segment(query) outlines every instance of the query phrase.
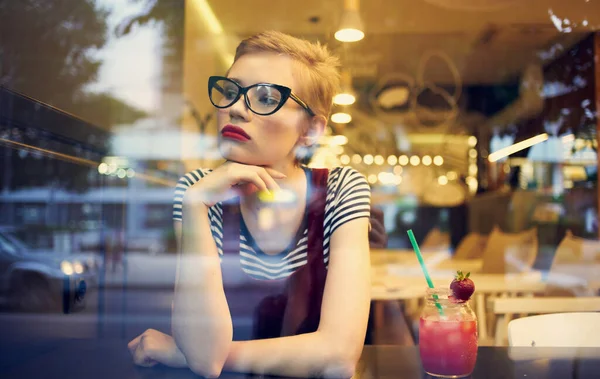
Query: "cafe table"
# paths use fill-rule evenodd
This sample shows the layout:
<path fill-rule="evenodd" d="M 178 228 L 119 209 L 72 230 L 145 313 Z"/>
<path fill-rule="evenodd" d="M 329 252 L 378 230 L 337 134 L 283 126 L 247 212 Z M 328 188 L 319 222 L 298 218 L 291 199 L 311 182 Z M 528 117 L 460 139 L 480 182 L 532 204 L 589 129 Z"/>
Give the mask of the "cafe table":
<path fill-rule="evenodd" d="M 475 284 L 476 290 L 473 299 L 472 306 L 477 315 L 479 335 L 482 340 L 487 340 L 487 328 L 486 305 L 487 297 L 492 294 L 521 295 L 531 295 L 544 292 L 547 286 L 540 271 L 533 270 L 529 272 L 510 274 L 483 274 L 477 273 L 471 276 Z M 393 274 L 373 276 L 371 290 L 371 298 L 372 302 L 391 301 L 403 301 L 405 305 L 404 310 L 413 317 L 418 312 L 419 301 L 425 297 L 427 284 L 421 272 L 414 272 L 410 274 L 398 275 Z M 435 288 L 448 288 L 453 278 L 453 272 L 433 270 L 430 273 Z"/>
<path fill-rule="evenodd" d="M 41 340 L 12 343 L 0 342 L 0 378 L 7 379 L 40 378 L 55 379 L 103 379 L 107 378 L 136 379 L 197 378 L 189 369 L 176 369 L 165 367 L 143 368 L 133 365 L 125 340 L 119 339 L 61 339 L 59 340 Z M 600 348 L 550 348 L 528 347 L 511 348 L 503 347 L 480 347 L 475 370 L 471 378 L 501 379 L 520 378 L 547 378 L 552 379 L 579 378 L 600 378 Z M 418 347 L 374 345 L 364 347 L 354 378 L 376 378 L 413 379 L 427 377 L 421 367 Z M 264 378 L 264 376 L 246 374 L 222 373 L 221 378 L 241 379 Z"/>
<path fill-rule="evenodd" d="M 389 274 L 403 275 L 408 274 L 421 273 L 421 268 L 418 260 L 413 250 L 392 250 L 372 249 L 370 256 L 372 271 L 374 275 Z M 468 260 L 460 259 L 454 259 L 447 250 L 436 250 L 422 253 L 424 262 L 427 268 L 434 271 L 444 271 L 448 272 L 453 276 L 460 270 L 466 273 L 470 272 L 473 274 L 481 271 L 483 264 L 483 259 L 472 259 Z"/>

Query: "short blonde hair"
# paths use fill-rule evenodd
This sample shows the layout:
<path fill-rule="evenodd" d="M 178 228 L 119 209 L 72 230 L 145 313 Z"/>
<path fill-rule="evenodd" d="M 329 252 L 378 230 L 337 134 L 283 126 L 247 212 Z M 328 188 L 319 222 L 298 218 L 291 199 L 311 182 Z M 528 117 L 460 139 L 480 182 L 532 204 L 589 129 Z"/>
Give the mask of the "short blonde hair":
<path fill-rule="evenodd" d="M 340 74 L 338 68 L 340 64 L 339 59 L 330 53 L 327 47 L 318 42 L 314 43 L 276 31 L 265 31 L 243 40 L 237 47 L 234 63 L 241 57 L 248 54 L 266 52 L 287 55 L 300 65 L 299 74 L 301 87 L 293 90 L 313 111 L 316 115 L 328 118 L 331 111 L 333 97 L 339 89 L 340 81 Z"/>

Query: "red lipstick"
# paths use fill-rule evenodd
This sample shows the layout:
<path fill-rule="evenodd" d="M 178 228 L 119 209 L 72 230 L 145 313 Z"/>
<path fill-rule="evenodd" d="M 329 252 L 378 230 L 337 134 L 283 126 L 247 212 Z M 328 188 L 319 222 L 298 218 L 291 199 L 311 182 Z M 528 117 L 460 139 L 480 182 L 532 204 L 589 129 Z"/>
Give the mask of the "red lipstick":
<path fill-rule="evenodd" d="M 229 124 L 224 127 L 221 131 L 221 135 L 225 138 L 234 140 L 244 142 L 251 140 L 251 137 L 241 128 L 237 126 Z"/>

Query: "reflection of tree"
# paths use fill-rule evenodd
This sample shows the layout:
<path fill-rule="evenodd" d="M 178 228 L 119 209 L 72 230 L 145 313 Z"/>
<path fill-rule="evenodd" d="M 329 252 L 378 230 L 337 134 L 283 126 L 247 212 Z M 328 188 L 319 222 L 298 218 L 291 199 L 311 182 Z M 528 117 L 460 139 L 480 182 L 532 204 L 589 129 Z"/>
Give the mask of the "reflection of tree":
<path fill-rule="evenodd" d="M 0 1 L 0 84 L 41 101 L 105 127 L 115 123 L 131 121 L 144 114 L 105 94 L 97 95 L 85 95 L 82 88 L 96 78 L 101 62 L 92 56 L 93 51 L 100 48 L 106 43 L 106 11 L 96 8 L 94 0 L 69 1 L 65 0 L 21 0 L 17 1 Z"/>
<path fill-rule="evenodd" d="M 100 63 L 89 56 L 90 50 L 102 47 L 105 40 L 105 13 L 95 9 L 91 1 L 82 1 L 75 4 L 64 1 L 23 0 L 25 1 L 0 1 L 0 85 L 32 97 L 26 98 L 5 90 L 0 92 L 5 105 L 11 104 L 2 115 L 4 125 L 0 126 L 0 137 L 22 144 L 31 145 L 32 149 L 18 148 L 14 145 L 3 146 L 0 160 L 2 173 L 2 189 L 6 191 L 36 187 L 59 188 L 86 188 L 84 179 L 91 168 L 47 157 L 35 148 L 76 156 L 79 148 L 76 141 L 87 142 L 82 138 L 74 138 L 72 134 L 80 134 L 82 124 L 86 128 L 94 128 L 76 119 L 65 115 L 56 116 L 59 112 L 37 104 L 33 98 L 76 114 L 76 105 L 82 98 L 82 87 L 95 78 Z M 17 127 L 10 129 L 1 128 L 12 124 Z M 94 134 L 94 130 L 88 130 L 90 135 Z M 97 140 L 103 137 L 96 135 Z"/>
<path fill-rule="evenodd" d="M 0 78 L 1 84 L 63 109 L 71 108 L 83 85 L 93 80 L 101 63 L 90 56 L 91 49 L 101 48 L 105 44 L 106 13 L 95 8 L 92 0 L 76 2 L 62 1 L 23 0 L 2 2 L 0 6 L 0 44 L 2 51 L 2 70 Z"/>
<path fill-rule="evenodd" d="M 105 93 L 93 93 L 89 94 L 85 94 L 78 103 L 78 115 L 83 119 L 93 121 L 95 124 L 107 127 L 117 124 L 132 123 L 138 119 L 145 117 L 147 114 L 140 110 L 136 109 L 120 100 L 113 97 Z"/>
<path fill-rule="evenodd" d="M 182 72 L 184 33 L 185 0 L 131 0 L 131 1 L 144 4 L 144 8 L 140 13 L 127 18 L 121 21 L 114 31 L 117 36 L 124 36 L 131 32 L 134 27 L 157 23 L 161 25 L 163 29 L 162 65 L 161 82 L 161 91 L 162 95 L 169 94 L 178 97 L 183 93 Z M 184 104 L 171 104 L 167 103 L 169 107 L 180 107 Z"/>
<path fill-rule="evenodd" d="M 107 129 L 114 124 L 132 122 L 146 114 L 107 94 L 85 93 L 84 87 L 96 78 L 101 62 L 91 54 L 105 45 L 107 30 L 107 12 L 96 7 L 94 0 L 69 1 L 65 0 L 20 0 L 16 1 L 0 1 L 0 85 L 31 97 L 31 100 L 3 90 L 4 99 L 11 99 L 11 108 L 3 115 L 10 119 L 0 126 L 0 136 L 41 149 L 53 151 L 71 156 L 99 161 L 106 150 L 108 134 L 81 120 L 86 120 Z M 1 153 L 2 188 L 6 190 L 33 187 L 45 187 L 83 190 L 88 189 L 95 167 L 66 162 L 32 150 L 17 149 L 13 143 Z M 3 130 L 2 126 L 8 126 L 14 119 L 36 120 L 27 126 L 22 122 L 15 124 L 16 128 Z M 35 99 L 77 116 L 78 118 L 36 104 Z M 97 152 L 89 156 L 88 148 L 94 148 Z"/>
<path fill-rule="evenodd" d="M 116 35 L 127 35 L 136 24 L 145 25 L 151 22 L 159 22 L 164 24 L 167 29 L 166 34 L 172 33 L 169 37 L 174 37 L 178 35 L 182 27 L 183 17 L 183 13 L 177 11 L 185 8 L 185 0 L 132 0 L 132 1 L 145 4 L 144 10 L 139 14 L 125 20 L 117 27 Z"/>
<path fill-rule="evenodd" d="M 97 8 L 95 0 L 0 0 L 0 87 L 0 138 L 5 139 L 5 145 L 0 145 L 0 191 L 7 193 L 20 190 L 43 203 L 34 207 L 44 207 L 45 216 L 35 221 L 50 225 L 62 225 L 80 220 L 79 209 L 56 201 L 61 189 L 82 192 L 101 183 L 96 164 L 107 154 L 110 135 L 107 129 L 116 124 L 132 122 L 146 114 L 107 94 L 86 93 L 84 88 L 96 79 L 101 62 L 93 53 L 104 46 L 107 36 L 107 11 Z M 18 222 L 19 204 L 0 202 L 0 222 Z M 37 101 L 51 105 L 67 113 L 45 106 Z M 24 97 L 7 90 L 8 88 L 29 97 Z"/>

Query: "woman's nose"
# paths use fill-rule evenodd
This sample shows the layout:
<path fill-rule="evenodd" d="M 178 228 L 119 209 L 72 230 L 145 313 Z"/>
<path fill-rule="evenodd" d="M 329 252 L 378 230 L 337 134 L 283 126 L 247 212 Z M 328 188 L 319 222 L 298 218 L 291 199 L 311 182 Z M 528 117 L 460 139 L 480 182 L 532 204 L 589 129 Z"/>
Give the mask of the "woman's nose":
<path fill-rule="evenodd" d="M 251 112 L 247 107 L 245 95 L 242 95 L 236 102 L 229 107 L 229 114 L 232 119 L 238 118 L 247 121 L 251 118 Z"/>

